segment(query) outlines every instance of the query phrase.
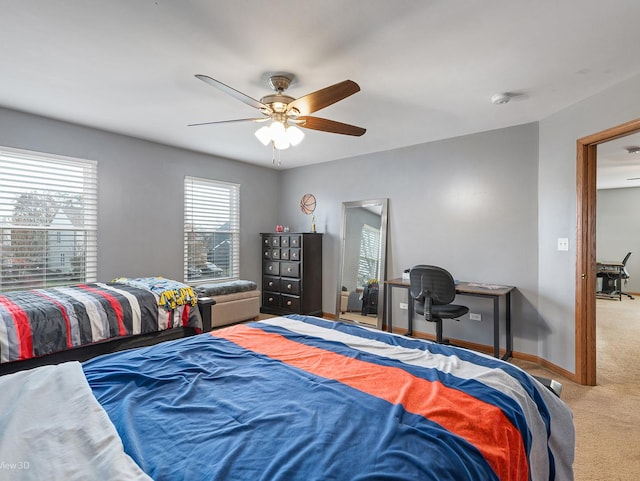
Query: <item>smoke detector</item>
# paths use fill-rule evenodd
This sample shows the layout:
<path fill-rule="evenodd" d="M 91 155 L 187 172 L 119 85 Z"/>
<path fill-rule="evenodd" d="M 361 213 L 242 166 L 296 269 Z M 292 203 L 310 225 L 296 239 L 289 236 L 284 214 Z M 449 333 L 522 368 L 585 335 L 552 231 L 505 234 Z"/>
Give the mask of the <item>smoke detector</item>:
<path fill-rule="evenodd" d="M 491 102 L 496 105 L 508 103 L 512 96 L 508 93 L 498 93 L 491 96 Z"/>

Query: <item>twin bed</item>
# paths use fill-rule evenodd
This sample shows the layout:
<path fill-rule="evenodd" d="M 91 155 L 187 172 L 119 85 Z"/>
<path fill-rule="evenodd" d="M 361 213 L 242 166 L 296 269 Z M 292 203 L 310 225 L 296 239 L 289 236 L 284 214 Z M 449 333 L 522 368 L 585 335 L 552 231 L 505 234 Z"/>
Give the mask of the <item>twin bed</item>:
<path fill-rule="evenodd" d="M 571 412 L 558 397 L 520 369 L 504 361 L 463 349 L 399 336 L 354 325 L 306 316 L 293 315 L 237 325 L 145 347 L 107 354 L 85 361 L 45 366 L 0 377 L 0 463 L 11 470 L 9 479 L 122 480 L 366 480 L 573 480 L 574 429 Z"/>
<path fill-rule="evenodd" d="M 202 332 L 202 317 L 199 309 L 197 296 L 189 286 L 179 282 L 159 277 L 129 278 L 122 277 L 107 283 L 93 283 L 51 288 L 0 293 L 0 374 L 51 363 L 72 360 L 85 360 L 103 353 L 191 335 Z"/>

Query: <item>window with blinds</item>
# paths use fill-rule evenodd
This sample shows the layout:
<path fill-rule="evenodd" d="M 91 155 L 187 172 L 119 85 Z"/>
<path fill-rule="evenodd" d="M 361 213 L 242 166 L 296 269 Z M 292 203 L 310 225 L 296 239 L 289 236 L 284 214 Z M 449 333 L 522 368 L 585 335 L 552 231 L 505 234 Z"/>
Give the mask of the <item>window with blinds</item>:
<path fill-rule="evenodd" d="M 40 288 L 89 282 L 95 282 L 97 273 L 97 163 L 93 161 L 0 147 L 0 291 Z"/>
<path fill-rule="evenodd" d="M 380 230 L 369 225 L 365 224 L 362 228 L 359 256 L 358 275 L 358 286 L 367 285 L 369 281 L 378 279 L 379 273 L 380 243 Z"/>
<path fill-rule="evenodd" d="M 240 227 L 239 214 L 239 184 L 229 183 L 193 177 L 185 177 L 184 191 L 185 195 L 184 252 L 184 270 L 185 282 L 222 281 L 239 279 L 239 231 Z"/>

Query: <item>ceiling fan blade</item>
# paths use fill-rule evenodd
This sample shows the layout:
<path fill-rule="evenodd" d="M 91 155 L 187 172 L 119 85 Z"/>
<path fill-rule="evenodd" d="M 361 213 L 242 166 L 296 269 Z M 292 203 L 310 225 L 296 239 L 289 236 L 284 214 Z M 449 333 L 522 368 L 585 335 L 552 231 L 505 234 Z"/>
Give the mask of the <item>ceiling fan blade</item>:
<path fill-rule="evenodd" d="M 343 99 L 360 91 L 358 84 L 350 80 L 347 80 L 314 92 L 299 98 L 288 104 L 287 108 L 287 112 L 291 112 L 292 109 L 295 109 L 299 112 L 298 115 L 307 115 L 333 104 Z"/>
<path fill-rule="evenodd" d="M 270 119 L 267 117 L 263 117 L 265 118 L 248 118 L 228 120 L 220 121 L 216 121 L 206 122 L 200 123 L 188 124 L 188 126 L 197 126 L 215 124 L 231 123 L 248 121 L 259 122 L 265 121 Z"/>
<path fill-rule="evenodd" d="M 219 89 L 237 99 L 257 109 L 265 109 L 270 110 L 267 106 L 261 102 L 227 85 L 208 76 L 200 74 L 196 74 L 195 77 L 206 83 Z"/>
<path fill-rule="evenodd" d="M 303 116 L 296 119 L 296 125 L 305 128 L 339 134 L 357 136 L 362 136 L 366 131 L 366 129 L 352 125 L 326 119 L 315 117 Z"/>

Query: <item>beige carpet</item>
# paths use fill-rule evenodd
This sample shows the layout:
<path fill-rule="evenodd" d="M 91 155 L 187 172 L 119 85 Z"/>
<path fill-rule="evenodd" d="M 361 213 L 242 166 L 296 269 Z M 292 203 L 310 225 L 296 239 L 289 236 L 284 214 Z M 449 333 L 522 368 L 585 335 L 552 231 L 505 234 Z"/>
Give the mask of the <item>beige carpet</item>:
<path fill-rule="evenodd" d="M 576 454 L 574 468 L 576 481 L 640 481 L 640 355 L 640 299 L 632 300 L 625 299 L 621 302 L 609 300 L 597 300 L 597 386 L 581 386 L 530 363 L 517 360 L 512 361 L 530 373 L 558 379 L 563 385 L 562 398 L 573 411 L 576 429 Z"/>

